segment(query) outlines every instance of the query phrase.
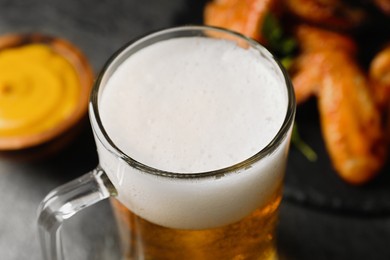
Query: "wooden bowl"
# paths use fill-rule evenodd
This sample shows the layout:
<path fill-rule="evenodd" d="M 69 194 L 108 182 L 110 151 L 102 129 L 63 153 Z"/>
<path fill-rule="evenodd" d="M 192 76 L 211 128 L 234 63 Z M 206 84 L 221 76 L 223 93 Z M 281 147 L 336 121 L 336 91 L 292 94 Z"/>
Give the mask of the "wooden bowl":
<path fill-rule="evenodd" d="M 34 44 L 41 44 L 50 48 L 53 53 L 67 60 L 76 73 L 77 79 L 81 88 L 77 95 L 76 102 L 73 102 L 72 112 L 49 128 L 39 132 L 10 135 L 0 134 L 0 151 L 14 151 L 34 147 L 46 143 L 67 132 L 73 127 L 79 123 L 81 119 L 85 116 L 87 111 L 90 92 L 94 81 L 94 75 L 91 67 L 87 59 L 79 49 L 69 42 L 61 38 L 38 34 L 12 34 L 8 35 L 0 36 L 0 54 L 4 51 L 18 48 Z M 39 100 L 47 98 L 44 94 L 37 102 L 39 106 Z M 65 82 L 61 89 L 67 87 Z M 28 112 L 26 108 L 26 114 Z M 1 121 L 1 113 L 0 118 Z"/>

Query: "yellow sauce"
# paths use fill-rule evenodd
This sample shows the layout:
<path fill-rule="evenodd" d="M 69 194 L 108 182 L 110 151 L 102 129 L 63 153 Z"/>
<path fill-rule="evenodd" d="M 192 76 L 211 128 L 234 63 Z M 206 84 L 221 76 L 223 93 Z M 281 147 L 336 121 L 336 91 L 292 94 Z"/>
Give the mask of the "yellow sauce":
<path fill-rule="evenodd" d="M 72 65 L 63 57 L 52 50 L 49 46 L 42 44 L 31 44 L 0 51 L 0 137 L 10 137 L 31 135 L 44 132 L 53 128 L 66 119 L 75 111 L 81 91 L 81 85 L 76 72 Z"/>

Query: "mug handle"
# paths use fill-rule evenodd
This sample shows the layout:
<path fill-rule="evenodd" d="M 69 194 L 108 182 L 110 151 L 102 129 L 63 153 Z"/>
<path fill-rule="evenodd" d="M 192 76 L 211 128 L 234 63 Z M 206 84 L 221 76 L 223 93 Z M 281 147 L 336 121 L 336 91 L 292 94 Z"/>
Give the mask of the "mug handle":
<path fill-rule="evenodd" d="M 96 203 L 111 196 L 116 196 L 117 193 L 115 188 L 101 168 L 97 166 L 97 168 L 86 174 L 55 189 L 49 193 L 41 203 L 38 210 L 38 220 L 40 240 L 44 259 L 49 260 L 63 260 L 63 250 L 60 232 L 63 221 L 71 217 L 76 213 L 84 208 Z"/>

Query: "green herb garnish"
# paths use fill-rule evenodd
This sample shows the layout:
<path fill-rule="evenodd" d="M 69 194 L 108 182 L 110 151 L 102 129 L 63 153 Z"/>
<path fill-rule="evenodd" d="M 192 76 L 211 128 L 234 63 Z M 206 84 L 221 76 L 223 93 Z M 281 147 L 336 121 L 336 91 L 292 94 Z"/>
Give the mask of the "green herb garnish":
<path fill-rule="evenodd" d="M 279 56 L 283 57 L 291 55 L 296 51 L 297 47 L 297 43 L 295 39 L 285 33 L 279 21 L 272 13 L 268 13 L 265 17 L 262 29 L 262 36 L 266 39 L 269 46 Z"/>
<path fill-rule="evenodd" d="M 314 162 L 316 161 L 318 157 L 316 153 L 308 144 L 304 142 L 300 136 L 297 125 L 295 122 L 292 133 L 292 138 L 291 140 L 292 142 L 295 146 L 309 161 Z"/>
<path fill-rule="evenodd" d="M 281 62 L 281 63 L 287 70 L 291 68 L 298 48 L 298 44 L 294 38 L 285 33 L 281 24 L 277 18 L 272 13 L 268 13 L 265 17 L 262 30 L 262 36 L 266 39 L 268 48 L 272 51 Z M 317 155 L 315 151 L 304 141 L 302 139 L 299 134 L 297 124 L 295 124 L 293 128 L 292 137 L 292 143 L 309 161 L 314 162 L 317 160 Z"/>

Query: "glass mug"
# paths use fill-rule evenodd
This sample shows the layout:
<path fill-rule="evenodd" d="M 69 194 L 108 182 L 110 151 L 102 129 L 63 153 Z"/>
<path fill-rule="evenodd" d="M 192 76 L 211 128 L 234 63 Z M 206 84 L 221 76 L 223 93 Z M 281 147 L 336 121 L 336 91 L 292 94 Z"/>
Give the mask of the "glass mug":
<path fill-rule="evenodd" d="M 218 28 L 203 26 L 184 26 L 159 31 L 130 43 L 113 55 L 97 79 L 91 95 L 89 114 L 99 158 L 99 164 L 97 168 L 77 179 L 54 190 L 40 204 L 38 219 L 41 243 L 45 259 L 63 259 L 60 231 L 62 222 L 82 209 L 107 198 L 111 198 L 113 210 L 117 220 L 124 259 L 276 259 L 275 234 L 278 208 L 282 195 L 282 186 L 295 111 L 295 99 L 292 86 L 286 72 L 270 53 L 258 43 L 239 34 Z M 232 42 L 239 48 L 253 50 L 272 73 L 271 77 L 277 78 L 281 83 L 285 106 L 281 123 L 273 132 L 270 140 L 250 157 L 223 167 L 204 171 L 182 173 L 159 168 L 137 160 L 119 148 L 121 143 L 113 140 L 102 122 L 100 106 L 103 93 L 108 81 L 116 72 L 119 66 L 139 52 L 150 46 L 168 40 L 192 37 Z"/>

